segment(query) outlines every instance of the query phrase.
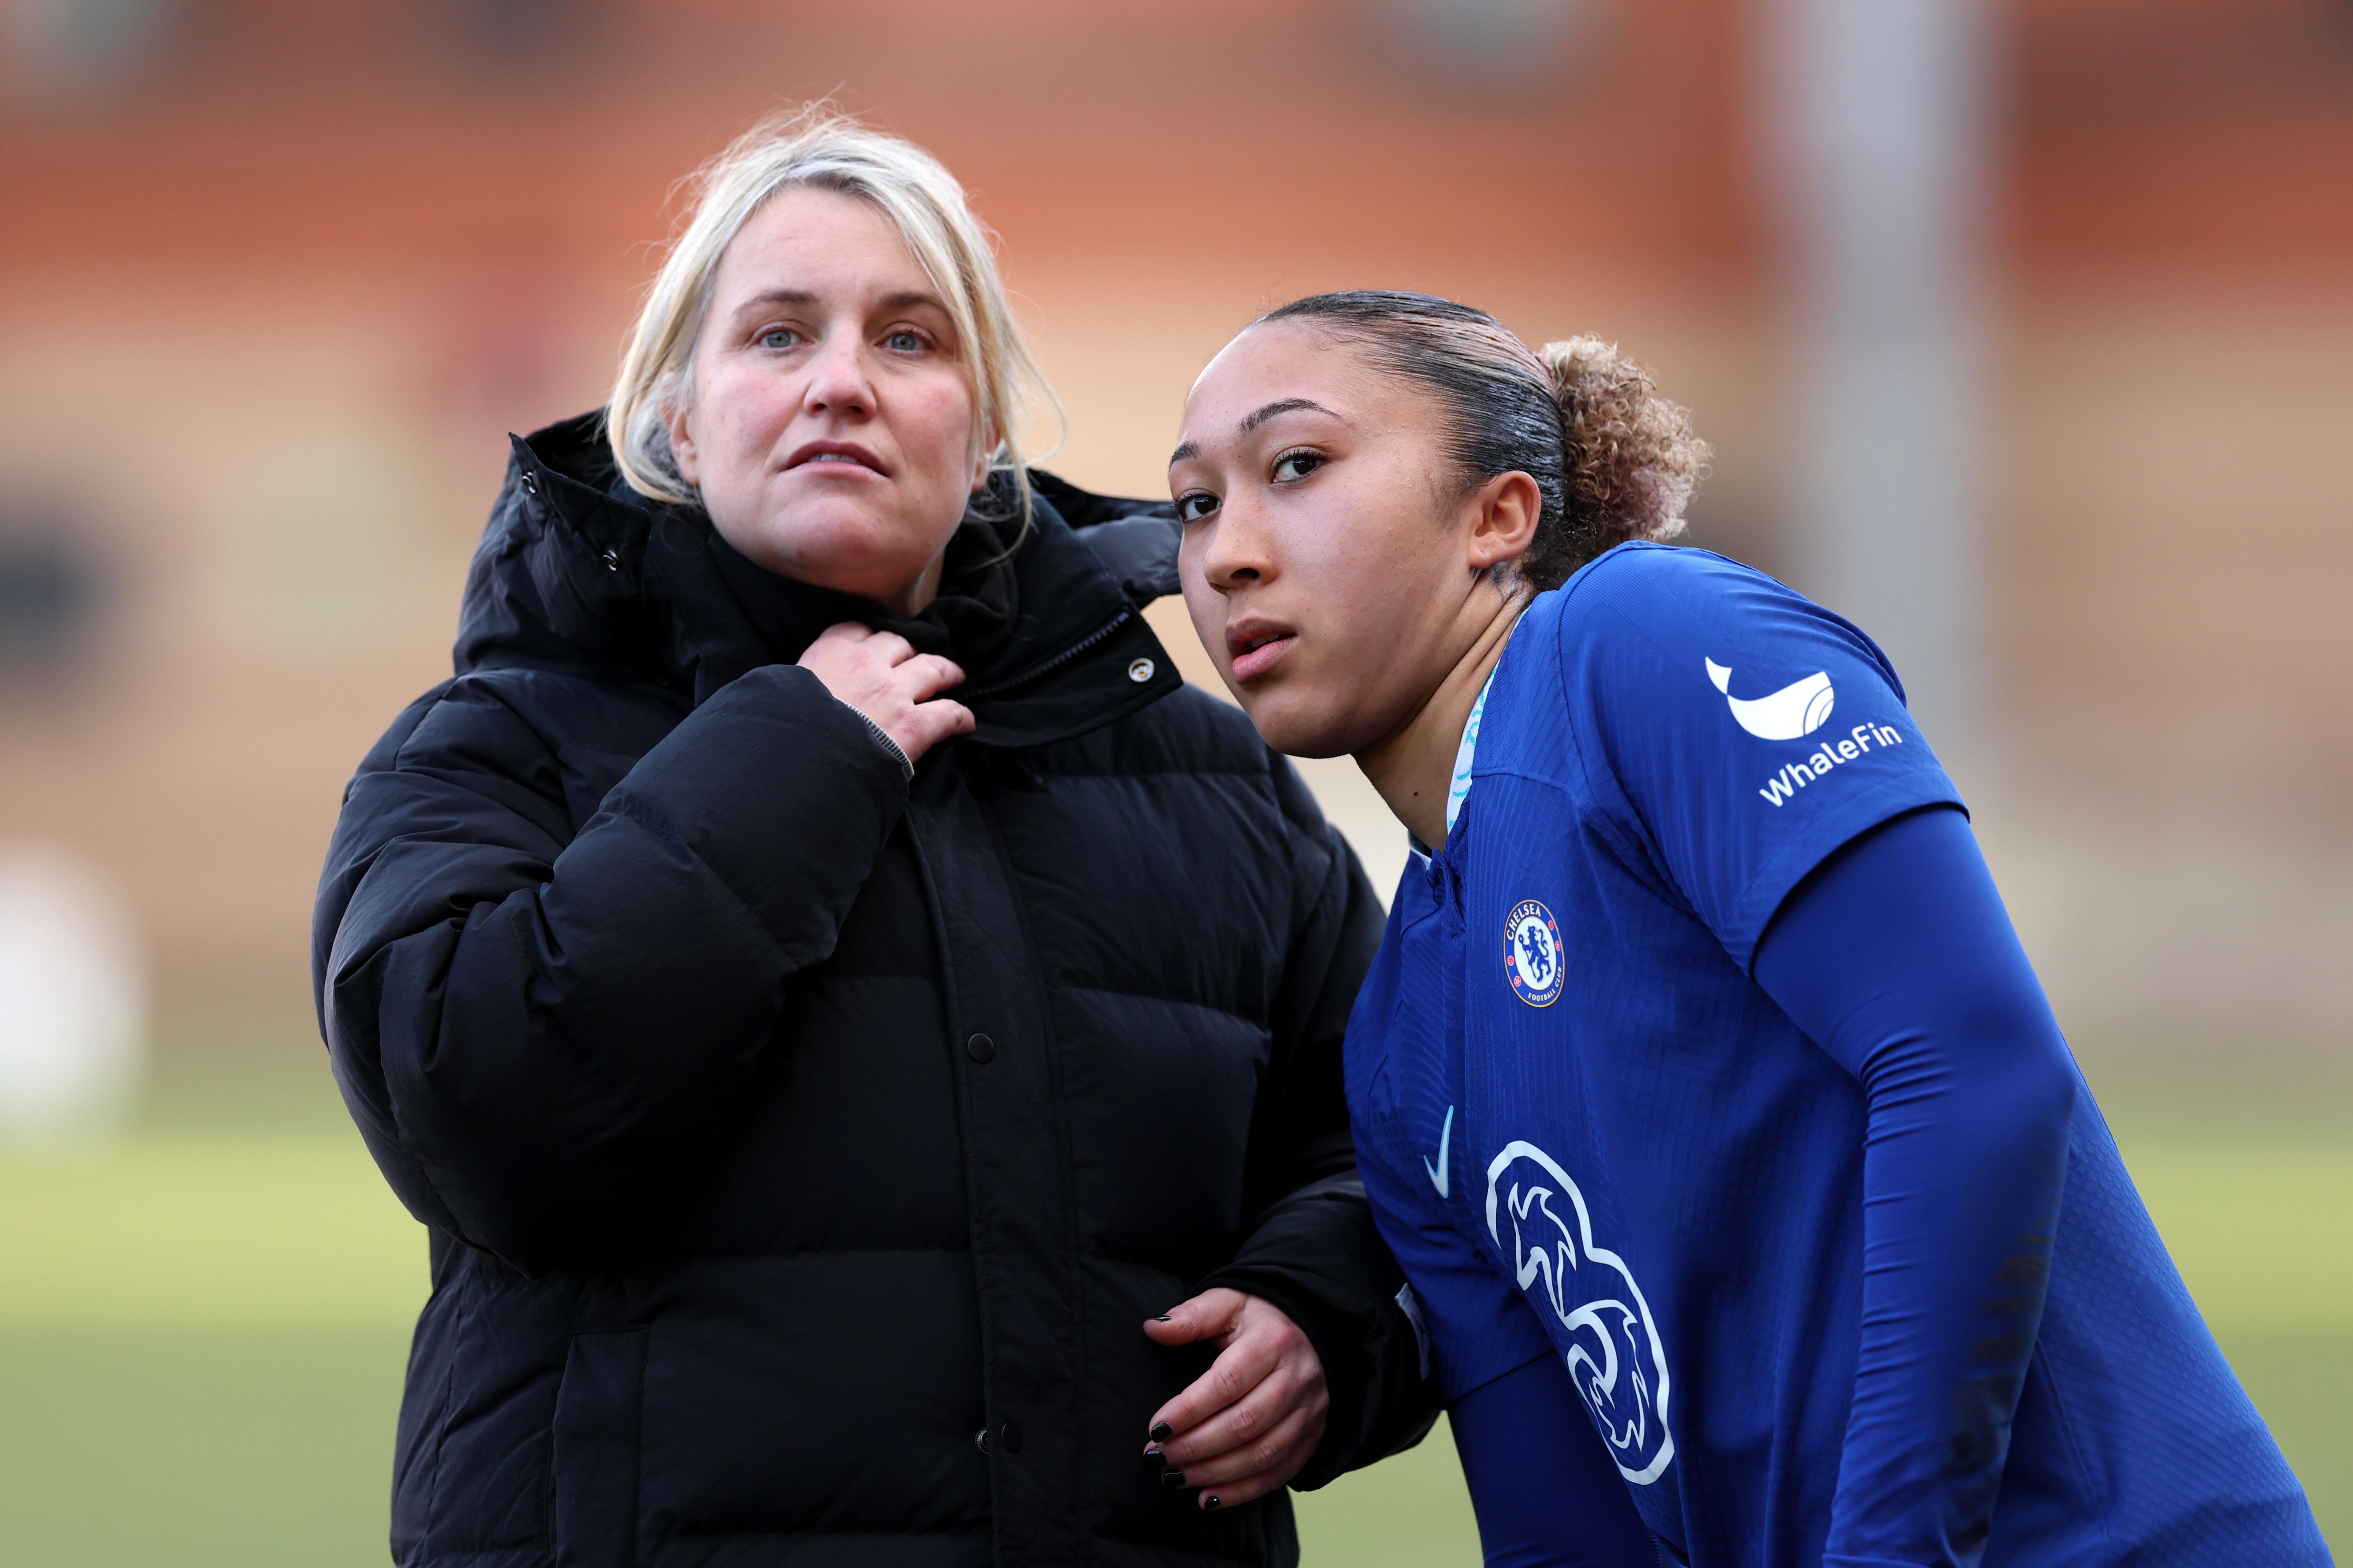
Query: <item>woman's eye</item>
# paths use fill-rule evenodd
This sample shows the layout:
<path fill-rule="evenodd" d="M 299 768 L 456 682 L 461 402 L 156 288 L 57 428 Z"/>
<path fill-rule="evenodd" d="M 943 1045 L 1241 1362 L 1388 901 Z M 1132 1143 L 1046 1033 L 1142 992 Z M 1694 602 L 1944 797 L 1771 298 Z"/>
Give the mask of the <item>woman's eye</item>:
<path fill-rule="evenodd" d="M 1202 519 L 1216 510 L 1219 504 L 1218 498 L 1206 492 L 1193 491 L 1178 498 L 1175 504 L 1179 521 L 1187 523 Z"/>
<path fill-rule="evenodd" d="M 773 327 L 765 331 L 759 335 L 758 342 L 762 347 L 773 350 L 784 350 L 793 346 L 799 341 L 799 335 L 793 328 Z"/>
<path fill-rule="evenodd" d="M 883 341 L 885 346 L 893 352 L 902 353 L 920 353 L 929 345 L 922 335 L 912 331 L 902 330 L 889 333 Z"/>
<path fill-rule="evenodd" d="M 1272 471 L 1275 482 L 1291 482 L 1303 479 L 1328 461 L 1324 455 L 1312 450 L 1303 450 L 1284 453 L 1276 459 Z"/>

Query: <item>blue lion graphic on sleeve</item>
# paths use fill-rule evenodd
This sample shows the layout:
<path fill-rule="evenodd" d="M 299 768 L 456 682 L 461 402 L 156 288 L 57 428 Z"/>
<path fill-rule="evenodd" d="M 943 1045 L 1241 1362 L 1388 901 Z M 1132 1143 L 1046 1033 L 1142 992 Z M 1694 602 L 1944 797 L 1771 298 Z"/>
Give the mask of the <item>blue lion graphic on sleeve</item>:
<path fill-rule="evenodd" d="M 1559 1165 L 1535 1144 L 1514 1141 L 1489 1166 L 1485 1216 L 1492 1239 L 1510 1259 L 1520 1289 L 1540 1295 L 1568 1336 L 1566 1363 L 1626 1479 L 1643 1486 L 1658 1479 L 1675 1451 L 1668 1426 L 1670 1380 L 1661 1337 L 1633 1275 L 1618 1254 L 1594 1245 L 1588 1208 L 1577 1186 Z"/>

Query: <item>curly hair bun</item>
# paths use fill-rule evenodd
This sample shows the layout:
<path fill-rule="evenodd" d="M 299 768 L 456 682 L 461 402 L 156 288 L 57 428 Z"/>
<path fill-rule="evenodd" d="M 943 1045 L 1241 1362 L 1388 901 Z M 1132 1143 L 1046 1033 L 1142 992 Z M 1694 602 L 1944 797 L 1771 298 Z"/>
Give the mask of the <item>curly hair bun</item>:
<path fill-rule="evenodd" d="M 1674 537 L 1685 528 L 1683 511 L 1706 470 L 1712 449 L 1694 433 L 1688 410 L 1657 395 L 1650 375 L 1612 344 L 1587 335 L 1544 344 L 1538 354 L 1549 374 L 1564 431 L 1567 515 L 1587 557 L 1627 541 L 1660 541 Z"/>

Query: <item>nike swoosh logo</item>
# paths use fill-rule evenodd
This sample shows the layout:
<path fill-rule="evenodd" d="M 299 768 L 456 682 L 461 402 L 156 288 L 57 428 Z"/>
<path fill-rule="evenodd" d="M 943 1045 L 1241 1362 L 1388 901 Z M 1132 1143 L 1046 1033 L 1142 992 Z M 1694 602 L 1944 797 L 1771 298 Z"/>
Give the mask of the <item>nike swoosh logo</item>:
<path fill-rule="evenodd" d="M 1716 689 L 1725 694 L 1733 718 L 1742 730 L 1757 738 L 1773 741 L 1795 740 L 1810 733 L 1828 721 L 1835 702 L 1832 684 L 1827 671 L 1819 671 L 1763 698 L 1748 700 L 1730 697 L 1728 689 L 1733 670 L 1704 658 L 1706 673 Z"/>
<path fill-rule="evenodd" d="M 1448 1154 L 1454 1108 L 1450 1104 L 1442 1125 L 1440 1143 L 1437 1162 L 1434 1165 L 1426 1155 L 1421 1161 L 1438 1194 L 1442 1199 L 1449 1195 L 1449 1166 Z"/>

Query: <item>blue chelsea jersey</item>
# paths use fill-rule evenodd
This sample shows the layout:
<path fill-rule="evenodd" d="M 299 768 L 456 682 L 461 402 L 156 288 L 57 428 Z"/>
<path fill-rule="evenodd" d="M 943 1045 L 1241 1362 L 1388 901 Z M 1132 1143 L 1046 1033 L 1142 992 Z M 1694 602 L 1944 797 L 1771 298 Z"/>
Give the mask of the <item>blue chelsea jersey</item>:
<path fill-rule="evenodd" d="M 1562 1357 L 1649 1530 L 1682 1561 L 1698 1565 L 1820 1563 L 1856 1373 L 1862 1295 L 1864 1093 L 1748 977 L 1763 929 L 1794 887 L 1839 847 L 1895 815 L 1960 800 L 1908 713 L 1888 661 L 1858 629 L 1760 574 L 1704 552 L 1636 544 L 1612 550 L 1526 610 L 1481 703 L 1445 847 L 1409 860 L 1348 1032 L 1347 1086 L 1364 1181 L 1424 1314 L 1446 1403 L 1544 1354 Z M 2085 1092 L 2079 1099 L 2042 1326 L 2014 1426 L 1986 1563 L 2173 1562 L 2146 1546 L 2178 1519 L 2221 1519 L 2293 1481 L 2202 1327 Z M 2233 1435 L 2257 1439 L 2281 1475 L 2233 1475 Z"/>

